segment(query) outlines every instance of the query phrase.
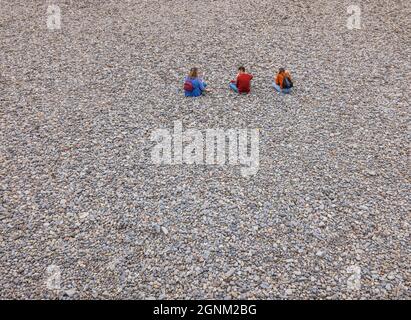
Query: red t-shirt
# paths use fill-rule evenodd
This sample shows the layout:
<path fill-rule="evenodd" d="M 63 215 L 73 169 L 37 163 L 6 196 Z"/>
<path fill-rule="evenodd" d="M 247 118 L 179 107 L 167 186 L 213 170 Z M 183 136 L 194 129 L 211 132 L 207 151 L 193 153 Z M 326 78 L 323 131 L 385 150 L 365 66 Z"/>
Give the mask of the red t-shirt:
<path fill-rule="evenodd" d="M 236 85 L 238 89 L 239 93 L 249 93 L 251 88 L 251 79 L 253 79 L 253 76 L 250 74 L 243 73 L 245 74 L 240 74 L 237 76 L 237 80 Z"/>

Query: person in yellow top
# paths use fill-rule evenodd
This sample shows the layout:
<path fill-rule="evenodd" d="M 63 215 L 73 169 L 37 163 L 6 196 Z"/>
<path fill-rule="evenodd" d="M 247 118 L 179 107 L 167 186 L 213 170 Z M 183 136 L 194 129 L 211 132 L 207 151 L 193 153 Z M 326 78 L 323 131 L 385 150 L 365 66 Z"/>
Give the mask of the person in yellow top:
<path fill-rule="evenodd" d="M 293 84 L 291 76 L 289 72 L 283 68 L 280 68 L 273 83 L 273 87 L 274 87 L 276 91 L 284 93 L 290 93 L 293 86 Z"/>

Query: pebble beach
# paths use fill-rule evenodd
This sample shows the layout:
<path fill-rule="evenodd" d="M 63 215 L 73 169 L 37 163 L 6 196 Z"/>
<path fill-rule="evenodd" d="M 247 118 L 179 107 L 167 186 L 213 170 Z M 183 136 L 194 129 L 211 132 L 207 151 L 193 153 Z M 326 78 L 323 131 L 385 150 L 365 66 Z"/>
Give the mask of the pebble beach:
<path fill-rule="evenodd" d="M 411 2 L 403 0 L 353 1 L 216 0 L 188 1 L 63 0 L 47 1 L 0 0 L 0 299 L 411 299 L 410 176 L 410 20 Z M 193 164 L 156 165 L 152 160 L 152 133 L 160 128 L 172 131 L 176 120 L 186 129 L 259 129 L 259 164 L 257 173 L 244 178 L 240 166 Z M 193 66 L 200 68 L 211 92 L 199 98 L 184 98 L 183 78 Z M 234 78 L 241 64 L 254 76 L 250 95 L 239 95 L 228 90 L 228 82 Z M 294 83 L 293 93 L 286 95 L 275 92 L 270 83 L 281 66 L 291 71 Z M 361 7 L 361 28 L 347 28 L 348 6 Z M 59 28 L 49 22 L 49 5 L 57 6 L 61 17 Z"/>

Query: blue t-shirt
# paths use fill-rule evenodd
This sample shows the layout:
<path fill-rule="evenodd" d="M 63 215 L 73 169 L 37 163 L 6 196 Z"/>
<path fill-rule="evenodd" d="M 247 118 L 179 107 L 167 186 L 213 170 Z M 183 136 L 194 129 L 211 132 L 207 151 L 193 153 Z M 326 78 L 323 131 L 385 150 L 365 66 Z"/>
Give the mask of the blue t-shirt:
<path fill-rule="evenodd" d="M 192 78 L 186 77 L 184 81 L 191 81 L 191 82 L 193 86 L 193 90 L 191 91 L 185 91 L 185 96 L 188 97 L 196 97 L 201 96 L 202 92 L 205 88 L 205 83 L 199 78 Z"/>

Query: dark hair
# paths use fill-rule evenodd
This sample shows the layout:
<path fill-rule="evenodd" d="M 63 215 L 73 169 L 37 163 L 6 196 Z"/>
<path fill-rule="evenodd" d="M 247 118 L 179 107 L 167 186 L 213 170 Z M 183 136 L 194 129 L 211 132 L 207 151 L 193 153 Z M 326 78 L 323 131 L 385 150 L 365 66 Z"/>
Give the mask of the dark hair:
<path fill-rule="evenodd" d="M 245 72 L 245 67 L 243 66 L 241 66 L 237 69 L 240 71 Z"/>
<path fill-rule="evenodd" d="M 279 73 L 284 72 L 285 72 L 285 68 L 281 67 L 280 69 L 279 67 Z"/>

